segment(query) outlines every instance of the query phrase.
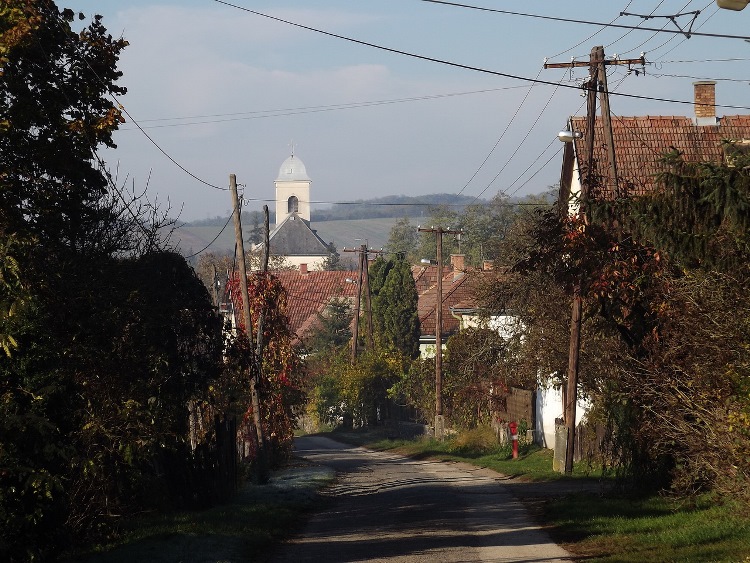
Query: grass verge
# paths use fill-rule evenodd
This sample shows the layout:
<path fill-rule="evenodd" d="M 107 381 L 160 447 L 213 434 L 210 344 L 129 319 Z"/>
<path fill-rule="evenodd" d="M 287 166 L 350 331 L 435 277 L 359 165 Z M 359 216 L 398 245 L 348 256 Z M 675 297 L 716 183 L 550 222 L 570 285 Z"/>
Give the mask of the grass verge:
<path fill-rule="evenodd" d="M 750 562 L 750 507 L 732 500 L 705 495 L 685 501 L 658 495 L 638 498 L 614 493 L 614 487 L 598 488 L 597 492 L 578 492 L 588 489 L 580 485 L 597 482 L 615 485 L 612 477 L 603 477 L 597 468 L 576 463 L 573 476 L 569 477 L 552 471 L 552 452 L 530 445 L 521 446 L 519 459 L 512 459 L 509 448 L 500 448 L 477 436 L 456 436 L 442 442 L 426 439 L 408 440 L 390 436 L 386 429 L 364 430 L 331 433 L 334 439 L 378 450 L 391 450 L 411 457 L 463 462 L 491 469 L 513 478 L 511 489 L 549 531 L 555 540 L 576 556 L 587 561 L 613 563 L 635 562 L 642 563 L 677 561 L 684 562 Z"/>
<path fill-rule="evenodd" d="M 324 468 L 304 466 L 288 468 L 275 474 L 268 485 L 245 484 L 230 503 L 202 511 L 176 511 L 139 517 L 123 524 L 120 535 L 111 543 L 93 546 L 70 555 L 65 562 L 112 563 L 139 561 L 162 563 L 180 561 L 265 561 L 273 547 L 297 530 L 318 500 L 317 491 L 333 479 L 333 472 Z"/>

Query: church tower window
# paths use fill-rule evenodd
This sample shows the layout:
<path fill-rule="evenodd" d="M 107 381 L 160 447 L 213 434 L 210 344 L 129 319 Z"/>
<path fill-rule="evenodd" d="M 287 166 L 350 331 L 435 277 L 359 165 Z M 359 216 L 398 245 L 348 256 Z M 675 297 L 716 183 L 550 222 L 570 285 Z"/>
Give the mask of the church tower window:
<path fill-rule="evenodd" d="M 288 213 L 298 213 L 299 211 L 299 201 L 297 197 L 295 196 L 291 196 L 288 200 Z"/>

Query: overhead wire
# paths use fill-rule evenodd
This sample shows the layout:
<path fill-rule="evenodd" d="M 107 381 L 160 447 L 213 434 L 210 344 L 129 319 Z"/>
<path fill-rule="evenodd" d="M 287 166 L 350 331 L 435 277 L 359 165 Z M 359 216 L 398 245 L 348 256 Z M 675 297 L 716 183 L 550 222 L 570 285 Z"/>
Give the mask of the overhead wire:
<path fill-rule="evenodd" d="M 527 82 L 533 82 L 550 86 L 578 89 L 577 86 L 558 83 L 546 80 L 534 79 L 527 77 L 449 61 L 364 41 L 301 24 L 254 10 L 223 0 L 211 0 L 214 2 L 288 25 L 345 41 L 412 58 L 485 74 L 504 77 Z M 626 93 L 617 93 L 613 95 L 627 98 L 659 102 L 676 103 L 688 105 L 693 105 L 693 101 L 678 100 Z M 716 107 L 735 109 L 745 109 L 750 110 L 750 106 L 721 105 L 717 104 Z M 721 37 L 746 39 L 750 40 L 750 36 L 727 36 Z M 446 3 L 435 0 L 418 0 L 427 2 Z M 496 11 L 504 13 L 504 11 L 480 8 L 489 11 Z M 594 25 L 604 25 L 599 22 Z M 666 33 L 672 30 L 665 30 Z"/>
<path fill-rule="evenodd" d="M 506 162 L 501 168 L 500 170 L 480 193 L 475 197 L 475 201 L 485 193 L 494 183 L 514 158 L 526 141 L 548 107 L 557 92 L 557 88 L 555 88 L 543 108 L 538 114 L 536 118 L 525 134 L 521 141 L 517 146 Z M 562 78 L 559 84 L 558 82 L 558 86 L 561 84 Z"/>
<path fill-rule="evenodd" d="M 585 39 L 573 46 L 550 57 L 551 58 L 555 58 L 571 51 L 582 45 L 592 39 L 600 33 L 609 27 L 621 17 L 621 14 L 612 19 L 608 24 L 604 25 L 597 31 L 589 36 Z M 632 3 L 633 0 L 630 0 L 626 6 L 622 11 L 627 10 Z M 627 32 L 630 33 L 632 30 Z"/>
<path fill-rule="evenodd" d="M 700 29 L 704 25 L 719 12 L 720 8 L 717 6 L 714 10 L 696 29 Z M 661 56 L 665 56 L 672 52 L 684 43 L 688 39 L 684 37 L 678 44 L 673 46 L 673 47 L 662 54 Z M 666 42 L 661 45 L 653 50 L 658 50 L 666 44 Z M 712 4 L 708 4 L 704 10 L 708 8 Z"/>
<path fill-rule="evenodd" d="M 503 131 L 487 155 L 469 179 L 454 197 L 459 197 L 466 189 L 478 174 L 490 158 L 510 128 L 512 124 L 527 100 L 536 83 L 532 82 L 523 98 Z M 538 79 L 544 67 L 541 67 L 536 77 Z"/>
<path fill-rule="evenodd" d="M 117 104 L 117 108 L 128 117 L 131 121 L 153 146 L 158 150 L 169 160 L 181 170 L 192 178 L 205 185 L 215 189 L 225 191 L 229 189 L 218 186 L 201 178 L 189 170 L 174 158 L 154 140 L 132 116 L 120 101 L 116 95 L 107 89 L 107 95 Z M 81 54 L 81 59 L 92 74 L 100 83 L 106 87 L 106 84 L 93 67 L 85 56 Z M 58 15 L 58 24 L 61 23 Z M 100 160 L 97 154 L 96 156 L 97 160 Z"/>
<path fill-rule="evenodd" d="M 641 28 L 641 25 L 647 20 L 643 20 L 634 28 L 636 29 L 631 29 L 627 31 L 622 35 L 618 38 L 606 45 L 605 48 L 607 49 L 611 47 L 629 35 L 634 31 Z M 661 0 L 657 6 L 651 11 L 651 15 L 662 5 L 664 0 Z M 624 12 L 627 8 L 620 12 Z M 630 3 L 627 5 L 630 6 Z"/>
<path fill-rule="evenodd" d="M 224 232 L 229 224 L 232 220 L 234 211 L 229 216 L 226 223 L 214 238 L 204 247 L 200 250 L 192 254 L 185 256 L 186 260 L 192 258 L 204 252 L 213 245 Z"/>
<path fill-rule="evenodd" d="M 284 117 L 301 114 L 352 109 L 357 109 L 365 107 L 441 99 L 469 95 L 482 94 L 524 88 L 526 85 L 518 85 L 470 91 L 409 97 L 385 100 L 366 101 L 303 107 L 226 113 L 165 118 L 141 119 L 139 123 L 186 120 L 192 119 L 227 118 L 205 121 L 146 126 L 143 128 L 175 127 L 184 125 L 209 124 L 239 120 L 255 119 L 273 117 Z M 135 130 L 133 129 L 121 128 L 118 130 Z"/>
<path fill-rule="evenodd" d="M 442 0 L 418 0 L 422 2 L 449 6 L 487 12 L 554 21 L 599 26 L 604 26 L 612 28 L 628 29 L 644 31 L 654 31 L 662 33 L 678 34 L 684 34 L 683 30 L 677 30 L 636 26 L 592 21 L 543 15 L 518 12 L 493 8 L 489 8 Z M 750 37 L 729 34 L 709 33 L 691 32 L 692 36 L 708 37 L 728 39 L 750 39 Z M 217 2 L 227 4 L 224 0 L 213 0 Z"/>

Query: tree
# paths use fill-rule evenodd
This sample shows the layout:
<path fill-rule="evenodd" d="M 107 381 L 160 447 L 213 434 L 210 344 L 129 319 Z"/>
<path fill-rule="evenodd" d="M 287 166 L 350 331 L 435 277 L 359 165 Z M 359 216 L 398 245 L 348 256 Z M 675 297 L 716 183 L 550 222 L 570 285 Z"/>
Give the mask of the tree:
<path fill-rule="evenodd" d="M 353 313 L 350 301 L 342 297 L 341 299 L 332 299 L 327 305 L 323 314 L 317 313 L 317 323 L 306 340 L 306 348 L 313 353 L 324 356 L 336 349 L 347 345 L 352 338 L 351 327 Z"/>
<path fill-rule="evenodd" d="M 291 451 L 294 430 L 299 412 L 306 400 L 306 371 L 300 347 L 294 342 L 286 312 L 287 294 L 279 280 L 270 273 L 256 272 L 248 276 L 248 290 L 254 342 L 258 342 L 259 329 L 264 344 L 260 351 L 248 349 L 248 339 L 240 338 L 235 341 L 232 352 L 234 366 L 257 378 L 256 388 L 262 408 L 260 413 L 265 434 L 268 438 L 272 463 L 278 464 L 286 460 Z M 257 451 L 252 427 L 253 405 L 247 403 L 243 417 L 243 434 L 248 445 L 252 448 L 251 459 Z M 230 281 L 231 294 L 236 312 L 242 310 L 242 297 L 239 288 L 239 280 L 236 273 Z M 247 330 L 241 320 L 237 327 L 242 332 Z"/>
<path fill-rule="evenodd" d="M 373 309 L 374 327 L 377 339 L 387 349 L 396 350 L 411 360 L 419 355 L 420 324 L 417 309 L 418 296 L 410 265 L 402 258 L 397 258 L 388 272 L 383 285 L 373 300 Z"/>
<path fill-rule="evenodd" d="M 411 263 L 419 260 L 416 254 L 418 239 L 417 227 L 412 225 L 408 216 L 398 220 L 393 226 L 390 231 L 386 248 L 388 252 L 402 257 Z"/>
<path fill-rule="evenodd" d="M 79 34 L 70 29 L 74 14 L 69 9 L 59 12 L 53 1 L 46 0 L 28 1 L 10 0 L 0 14 L 0 100 L 0 171 L 0 224 L 6 234 L 12 233 L 24 240 L 33 239 L 36 245 L 44 249 L 64 247 L 78 249 L 97 245 L 90 234 L 100 232 L 101 220 L 107 221 L 108 210 L 99 204 L 107 192 L 108 180 L 106 174 L 95 161 L 94 151 L 100 145 L 114 147 L 112 132 L 122 120 L 121 111 L 108 95 L 124 95 L 125 89 L 115 83 L 122 76 L 115 66 L 127 41 L 108 36 L 99 15 Z"/>
<path fill-rule="evenodd" d="M 127 41 L 109 36 L 98 15 L 80 33 L 72 30 L 73 11 L 60 11 L 51 0 L 10 0 L 0 7 L 0 237 L 3 281 L 0 285 L 0 333 L 12 354 L 0 363 L 0 520 L 0 558 L 4 560 L 36 560 L 59 550 L 69 539 L 108 534 L 116 514 L 125 516 L 163 498 L 171 492 L 163 480 L 164 454 L 185 449 L 189 401 L 207 399 L 209 385 L 220 367 L 222 341 L 206 294 L 181 257 L 160 251 L 162 218 L 144 196 L 117 186 L 95 154 L 100 145 L 113 147 L 112 134 L 123 118 L 111 96 L 124 94 L 116 64 Z M 190 469 L 188 455 L 180 467 Z"/>

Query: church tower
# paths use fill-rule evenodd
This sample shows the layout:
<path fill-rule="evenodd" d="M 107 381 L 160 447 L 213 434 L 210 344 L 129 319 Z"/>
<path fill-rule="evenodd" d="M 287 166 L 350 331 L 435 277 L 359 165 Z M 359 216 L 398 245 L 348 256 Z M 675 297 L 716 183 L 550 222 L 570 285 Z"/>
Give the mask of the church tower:
<path fill-rule="evenodd" d="M 281 225 L 288 216 L 294 213 L 309 223 L 310 219 L 310 192 L 311 180 L 306 171 L 304 163 L 292 153 L 281 165 L 278 176 L 275 182 L 276 200 L 276 226 Z"/>

